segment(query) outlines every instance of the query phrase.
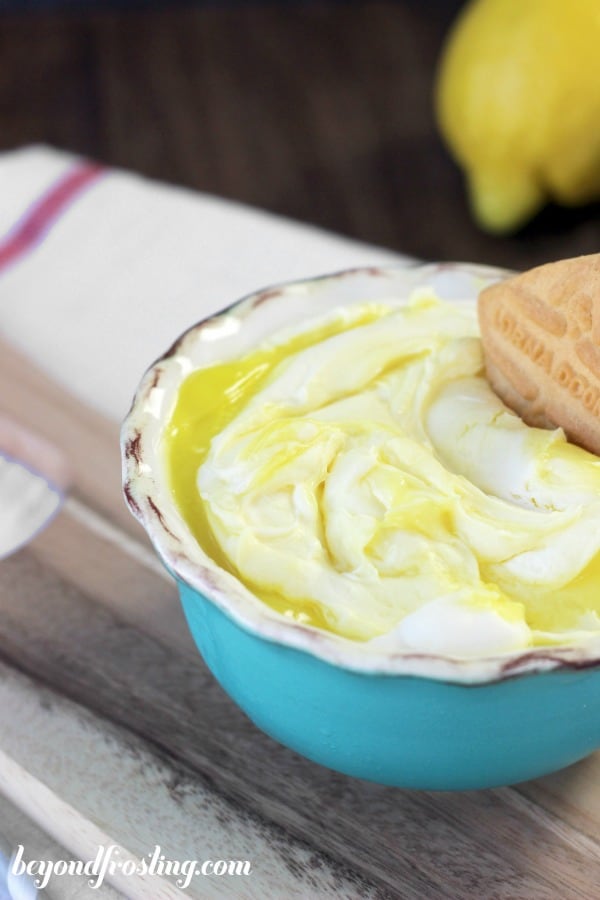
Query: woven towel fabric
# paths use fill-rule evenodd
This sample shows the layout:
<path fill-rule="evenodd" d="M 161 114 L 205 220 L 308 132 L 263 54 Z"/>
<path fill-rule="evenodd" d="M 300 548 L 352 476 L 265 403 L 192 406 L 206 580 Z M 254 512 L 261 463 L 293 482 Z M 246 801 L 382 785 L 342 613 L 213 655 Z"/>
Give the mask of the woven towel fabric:
<path fill-rule="evenodd" d="M 67 389 L 104 414 L 120 419 L 126 412 L 141 373 L 185 328 L 243 295 L 271 284 L 349 267 L 402 261 L 397 255 L 218 198 L 154 182 L 129 173 L 105 169 L 50 148 L 32 147 L 0 155 L 0 333 Z"/>

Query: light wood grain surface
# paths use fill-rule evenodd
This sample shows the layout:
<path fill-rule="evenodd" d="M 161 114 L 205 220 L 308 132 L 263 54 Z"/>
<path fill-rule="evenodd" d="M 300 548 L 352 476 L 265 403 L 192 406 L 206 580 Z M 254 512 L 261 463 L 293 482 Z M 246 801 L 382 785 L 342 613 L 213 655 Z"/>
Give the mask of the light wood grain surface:
<path fill-rule="evenodd" d="M 19 845 L 24 848 L 22 859 L 26 863 L 43 860 L 54 863 L 59 861 L 72 859 L 72 854 L 66 847 L 59 844 L 24 813 L 23 808 L 12 803 L 5 794 L 0 794 L 0 819 L 1 823 L 0 842 L 0 851 L 7 860 Z M 54 874 L 49 879 L 44 895 L 44 900 L 82 900 L 90 896 L 88 878 L 84 875 L 73 875 L 65 878 Z M 105 884 L 101 885 L 94 889 L 97 900 L 118 900 L 124 895 Z M 1 778 L 8 772 L 8 767 L 2 767 Z"/>
<path fill-rule="evenodd" d="M 172 583 L 163 572 L 140 529 L 126 513 L 120 496 L 116 425 L 87 410 L 10 349 L 0 344 L 1 407 L 62 446 L 75 472 L 73 492 L 60 516 L 28 547 L 0 564 L 0 707 L 4 712 L 0 743 L 0 788 L 71 852 L 92 858 L 100 840 L 110 840 L 138 860 L 157 843 L 174 858 L 250 858 L 254 874 L 245 881 L 193 884 L 189 896 L 273 897 L 484 898 L 503 900 L 554 900 L 557 896 L 585 900 L 598 895 L 600 880 L 600 756 L 596 755 L 564 772 L 509 789 L 441 794 L 397 790 L 351 779 L 317 766 L 272 741 L 254 727 L 214 681 L 191 643 Z M 148 896 L 146 884 L 116 879 L 113 885 L 132 897 Z M 153 897 L 178 895 L 168 880 Z"/>

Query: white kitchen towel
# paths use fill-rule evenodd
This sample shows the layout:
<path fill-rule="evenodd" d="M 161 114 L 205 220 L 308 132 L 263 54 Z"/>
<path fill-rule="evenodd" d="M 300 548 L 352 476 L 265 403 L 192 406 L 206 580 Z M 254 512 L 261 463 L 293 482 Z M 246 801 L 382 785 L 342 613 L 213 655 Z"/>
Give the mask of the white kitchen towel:
<path fill-rule="evenodd" d="M 74 394 L 109 417 L 121 419 L 126 412 L 142 372 L 188 326 L 249 292 L 281 281 L 312 276 L 349 267 L 402 261 L 398 255 L 215 197 L 157 183 L 129 173 L 106 169 L 50 148 L 32 147 L 0 155 L 0 333 Z"/>

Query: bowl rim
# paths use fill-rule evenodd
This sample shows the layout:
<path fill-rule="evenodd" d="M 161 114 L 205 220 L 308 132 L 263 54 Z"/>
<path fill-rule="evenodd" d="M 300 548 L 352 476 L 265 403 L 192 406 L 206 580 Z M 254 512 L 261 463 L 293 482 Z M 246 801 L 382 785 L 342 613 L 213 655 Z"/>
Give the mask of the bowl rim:
<path fill-rule="evenodd" d="M 427 263 L 412 261 L 391 265 L 351 268 L 304 279 L 278 283 L 250 293 L 190 326 L 144 373 L 121 428 L 122 489 L 127 506 L 147 532 L 160 558 L 171 574 L 212 603 L 244 629 L 265 640 L 303 651 L 336 667 L 367 675 L 410 676 L 468 685 L 485 684 L 514 677 L 557 670 L 580 670 L 600 666 L 600 636 L 578 644 L 531 648 L 494 656 L 459 659 L 445 655 L 406 650 L 374 651 L 364 644 L 288 619 L 257 598 L 240 580 L 216 564 L 196 542 L 170 494 L 159 457 L 162 409 L 166 400 L 175 398 L 178 384 L 195 368 L 187 354 L 206 338 L 212 346 L 227 340 L 231 330 L 226 326 L 237 323 L 237 330 L 268 304 L 284 304 L 300 289 L 323 289 L 344 279 L 418 277 L 422 280 L 448 273 L 466 276 L 483 286 L 510 276 L 511 270 L 477 264 L 453 262 Z"/>

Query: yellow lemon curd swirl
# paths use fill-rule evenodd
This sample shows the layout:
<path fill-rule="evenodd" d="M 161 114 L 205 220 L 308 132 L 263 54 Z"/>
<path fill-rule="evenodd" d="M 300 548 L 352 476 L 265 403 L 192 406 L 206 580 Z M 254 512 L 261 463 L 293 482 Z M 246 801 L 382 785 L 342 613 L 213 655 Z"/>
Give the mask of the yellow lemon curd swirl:
<path fill-rule="evenodd" d="M 344 309 L 298 334 L 277 336 L 243 358 L 196 370 L 184 380 L 162 439 L 173 497 L 196 540 L 210 557 L 241 580 L 264 602 L 291 619 L 353 639 L 465 656 L 582 640 L 600 631 L 600 459 L 566 441 L 563 432 L 529 428 L 496 397 L 485 379 L 475 310 L 444 303 L 422 293 L 405 306 L 372 304 Z"/>

